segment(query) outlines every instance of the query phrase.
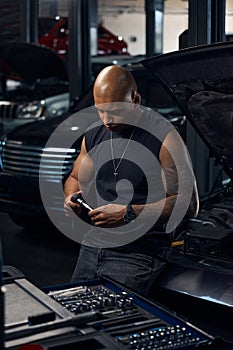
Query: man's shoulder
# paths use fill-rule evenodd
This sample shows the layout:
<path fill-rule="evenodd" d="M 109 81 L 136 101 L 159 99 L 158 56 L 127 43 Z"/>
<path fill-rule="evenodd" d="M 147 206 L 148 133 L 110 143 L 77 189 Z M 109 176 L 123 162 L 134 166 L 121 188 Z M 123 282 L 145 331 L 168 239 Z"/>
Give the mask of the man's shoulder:
<path fill-rule="evenodd" d="M 142 113 L 142 117 L 139 122 L 138 126 L 142 129 L 148 132 L 154 136 L 161 141 L 165 140 L 164 139 L 170 131 L 174 130 L 174 126 L 162 115 L 150 108 L 144 107 L 143 106 Z"/>
<path fill-rule="evenodd" d="M 101 121 L 97 121 L 88 128 L 85 133 L 85 141 L 87 150 L 89 150 L 104 140 L 106 136 L 106 129 Z"/>

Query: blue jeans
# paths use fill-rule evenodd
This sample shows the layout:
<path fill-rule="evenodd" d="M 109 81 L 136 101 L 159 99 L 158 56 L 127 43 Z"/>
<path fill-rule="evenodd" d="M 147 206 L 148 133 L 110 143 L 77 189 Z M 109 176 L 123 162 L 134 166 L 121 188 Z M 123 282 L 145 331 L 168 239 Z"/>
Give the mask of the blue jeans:
<path fill-rule="evenodd" d="M 107 277 L 119 283 L 132 291 L 142 295 L 147 296 L 157 276 L 163 269 L 166 263 L 158 257 L 151 254 L 146 254 L 141 252 L 118 249 L 95 248 L 82 245 L 80 251 L 78 261 L 72 277 L 72 282 L 77 282 L 96 279 L 103 277 Z"/>

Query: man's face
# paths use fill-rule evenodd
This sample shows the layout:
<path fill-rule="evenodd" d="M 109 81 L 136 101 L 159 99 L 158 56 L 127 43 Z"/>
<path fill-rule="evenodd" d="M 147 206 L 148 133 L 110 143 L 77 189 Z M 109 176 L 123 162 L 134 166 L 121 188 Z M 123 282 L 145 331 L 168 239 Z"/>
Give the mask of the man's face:
<path fill-rule="evenodd" d="M 118 130 L 124 128 L 129 124 L 133 124 L 135 121 L 135 111 L 136 105 L 132 102 L 109 102 L 105 103 L 101 103 L 101 104 L 96 103 L 95 106 L 99 114 L 101 120 L 107 129 L 111 131 L 116 130 Z"/>

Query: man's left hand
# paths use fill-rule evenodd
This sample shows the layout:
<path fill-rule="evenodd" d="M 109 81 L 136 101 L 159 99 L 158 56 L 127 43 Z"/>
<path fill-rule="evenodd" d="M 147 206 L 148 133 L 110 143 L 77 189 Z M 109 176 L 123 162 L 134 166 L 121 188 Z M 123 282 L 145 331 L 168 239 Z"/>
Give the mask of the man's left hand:
<path fill-rule="evenodd" d="M 112 227 L 116 227 L 120 226 L 124 224 L 124 216 L 126 212 L 126 206 L 117 204 L 107 204 L 107 205 L 99 207 L 93 210 L 89 211 L 88 215 L 90 216 L 91 220 L 95 226 L 100 227 L 105 227 L 107 228 Z"/>

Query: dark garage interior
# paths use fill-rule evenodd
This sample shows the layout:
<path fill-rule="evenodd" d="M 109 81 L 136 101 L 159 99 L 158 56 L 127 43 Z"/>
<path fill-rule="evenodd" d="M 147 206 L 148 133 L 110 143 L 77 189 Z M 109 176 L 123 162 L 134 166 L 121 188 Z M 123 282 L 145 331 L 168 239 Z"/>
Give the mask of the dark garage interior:
<path fill-rule="evenodd" d="M 1 0 L 0 36 L 0 284 L 0 350 L 7 349 L 76 349 L 195 350 L 233 350 L 233 116 L 233 28 L 232 24 L 233 0 Z M 93 84 L 101 71 L 108 66 L 122 68 L 134 78 L 140 97 L 140 108 L 145 111 L 149 109 L 167 121 L 177 133 L 187 149 L 187 164 L 191 164 L 192 183 L 186 186 L 189 167 L 184 177 L 178 174 L 176 199 L 171 216 L 176 212 L 175 229 L 167 236 L 169 220 L 163 226 L 153 211 L 153 223 L 158 228 L 156 232 L 169 238 L 170 255 L 158 255 L 164 266 L 146 295 L 129 287 L 132 277 L 119 254 L 114 266 L 119 265 L 120 275 L 129 274 L 128 281 L 124 283 L 114 279 L 112 271 L 94 278 L 71 280 L 82 244 L 95 225 L 89 221 L 86 203 L 93 208 L 97 208 L 98 199 L 93 200 L 91 189 L 86 201 L 80 195 L 68 200 L 81 206 L 80 219 L 73 212 L 67 216 L 64 203 L 68 197 L 64 192 L 75 162 L 83 148 L 82 142 L 84 133 L 94 132 L 102 112 L 93 93 Z M 120 134 L 128 141 L 115 164 L 113 148 L 116 144 L 113 136 L 108 140 L 115 183 L 114 193 L 118 194 L 117 179 L 130 148 L 137 135 L 137 125 L 132 133 Z M 125 210 L 120 227 L 135 227 L 134 233 L 144 229 L 144 221 L 136 221 L 141 214 L 132 198 Z M 182 188 L 187 205 L 181 215 L 176 210 Z M 189 205 L 193 199 L 194 187 L 198 194 L 195 214 L 189 216 Z M 140 173 L 128 170 L 129 175 L 120 177 L 129 186 Z M 111 193 L 108 171 L 106 176 L 95 172 L 96 177 L 101 176 L 107 193 Z M 142 165 L 139 151 L 135 148 L 130 161 Z M 103 204 L 116 200 L 104 194 Z M 165 200 L 169 197 L 169 186 L 165 184 Z M 150 199 L 150 183 L 148 179 L 148 189 L 143 188 Z M 144 128 L 153 135 L 153 124 Z M 91 265 L 90 256 L 86 257 L 85 266 Z M 108 130 L 114 135 L 114 121 Z M 134 258 L 135 252 L 130 248 L 127 252 Z M 109 247 L 101 246 L 100 252 L 107 251 Z M 168 244 L 165 239 L 159 237 L 161 244 Z M 145 283 L 142 273 L 138 284 Z M 144 248 L 144 244 L 139 251 L 138 260 Z M 129 242 L 139 242 L 137 236 Z M 180 169 L 174 160 L 177 173 Z"/>

